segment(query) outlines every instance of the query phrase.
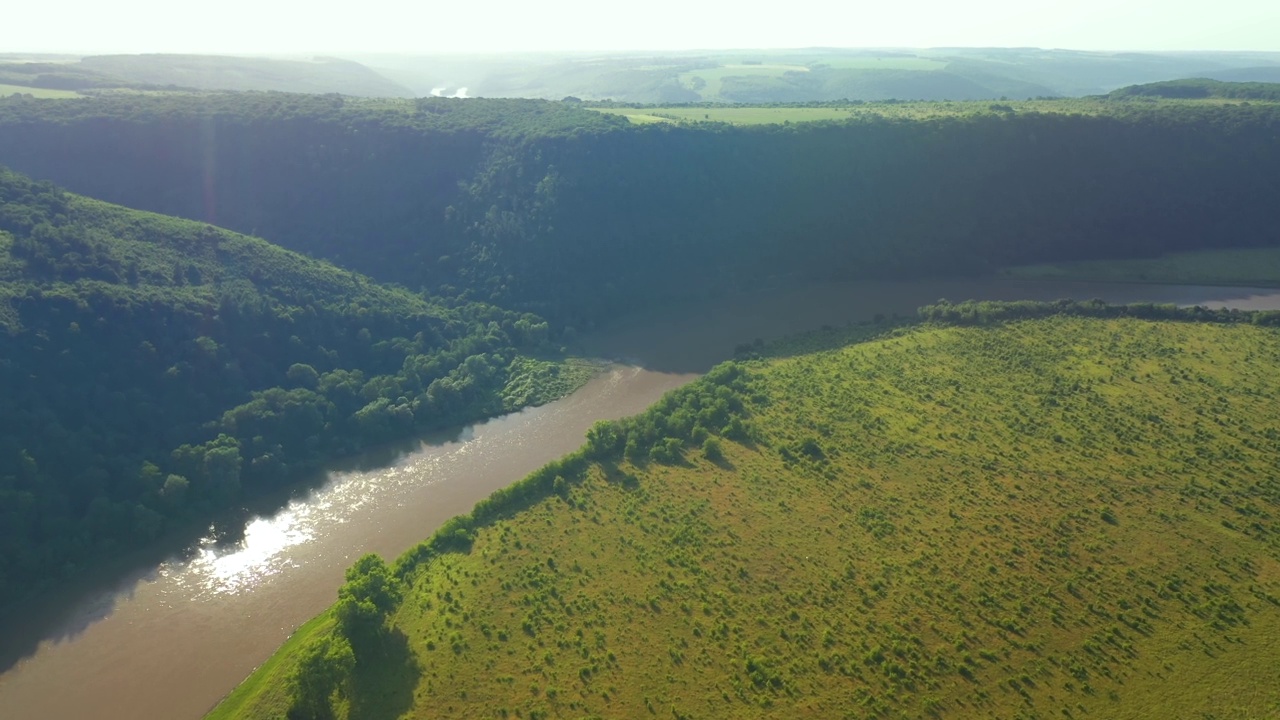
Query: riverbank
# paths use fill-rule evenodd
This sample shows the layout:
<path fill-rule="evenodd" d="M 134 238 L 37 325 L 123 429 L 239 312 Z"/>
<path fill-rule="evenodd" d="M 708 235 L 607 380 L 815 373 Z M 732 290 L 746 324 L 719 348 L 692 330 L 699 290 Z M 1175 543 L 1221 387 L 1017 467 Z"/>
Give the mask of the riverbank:
<path fill-rule="evenodd" d="M 998 274 L 1004 278 L 1038 281 L 1078 281 L 1259 287 L 1280 287 L 1280 247 L 1244 248 L 1170 254 L 1156 258 L 1078 262 L 1024 266 L 1003 270 Z"/>
<path fill-rule="evenodd" d="M 1280 310 L 1280 292 L 1262 289 L 995 280 L 934 283 L 823 284 L 724 299 L 633 318 L 583 338 L 581 350 L 595 356 L 632 359 L 633 366 L 615 366 L 564 400 L 467 427 L 411 445 L 400 454 L 338 465 L 322 488 L 269 515 L 250 520 L 242 543 L 230 549 L 205 544 L 192 548 L 190 559 L 162 562 L 126 584 L 78 601 L 70 615 L 86 615 L 72 633 L 51 633 L 34 653 L 0 676 L 0 705 L 19 718 L 85 717 L 108 720 L 154 717 L 178 720 L 198 718 L 248 676 L 300 626 L 331 605 L 346 568 L 361 555 L 372 551 L 392 559 L 431 534 L 447 518 L 469 511 L 476 502 L 581 445 L 586 430 L 596 421 L 634 415 L 731 354 L 736 345 L 893 314 L 907 315 L 939 299 L 1015 299 L 1102 298 L 1114 302 L 1150 301 Z"/>
<path fill-rule="evenodd" d="M 308 708 L 332 708 L 334 717 L 604 717 L 656 713 L 705 718 L 836 717 L 857 706 L 872 716 L 987 718 L 1022 714 L 1113 717 L 1262 716 L 1280 700 L 1280 650 L 1269 640 L 1280 626 L 1280 578 L 1274 571 L 1276 431 L 1280 334 L 1266 316 L 1169 310 L 1150 320 L 1093 303 L 935 306 L 918 324 L 887 323 L 822 333 L 819 342 L 796 342 L 764 359 L 724 365 L 634 419 L 593 431 L 589 449 L 479 510 L 398 563 L 386 635 L 351 630 L 322 644 L 293 642 L 252 678 L 257 696 L 220 718 L 278 718 L 292 703 L 288 669 L 336 644 L 355 649 L 355 668 L 309 672 Z M 465 529 L 465 549 L 451 541 Z"/>

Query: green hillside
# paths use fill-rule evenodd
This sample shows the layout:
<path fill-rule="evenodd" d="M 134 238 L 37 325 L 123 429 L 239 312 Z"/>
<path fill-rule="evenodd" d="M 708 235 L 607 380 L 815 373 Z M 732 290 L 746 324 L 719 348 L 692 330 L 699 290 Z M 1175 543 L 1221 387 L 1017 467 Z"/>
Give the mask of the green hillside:
<path fill-rule="evenodd" d="M 1266 82 L 1226 82 L 1202 78 L 1194 78 L 1144 84 L 1126 87 L 1110 92 L 1109 97 L 1118 99 L 1137 98 L 1201 99 L 1217 98 L 1221 99 L 1267 101 L 1273 102 L 1280 99 L 1280 83 Z"/>
<path fill-rule="evenodd" d="M 1189 77 L 1212 77 L 1224 80 L 1257 80 L 1273 78 L 1280 63 L 1280 53 L 1246 52 L 1158 53 L 1076 51 L 1063 49 L 942 47 L 926 49 L 859 49 L 855 48 L 751 49 L 695 52 L 565 53 L 506 53 L 495 55 L 360 55 L 355 58 L 423 95 L 437 89 L 467 87 L 471 96 L 559 99 L 567 96 L 637 103 L 705 102 L 748 98 L 725 95 L 746 92 L 756 102 L 898 99 L 945 100 L 968 98 L 992 100 L 1094 95 L 1129 85 Z"/>
<path fill-rule="evenodd" d="M 373 445 L 548 400 L 585 380 L 586 367 L 561 369 L 551 353 L 548 324 L 534 316 L 479 304 L 422 296 L 214 226 L 110 206 L 0 169 L 0 381 L 6 389 L 0 413 L 0 605 L 176 531 L 202 527 L 270 491 L 285 488 L 330 459 Z"/>
<path fill-rule="evenodd" d="M 411 91 L 361 64 L 348 60 L 323 57 L 301 60 L 203 55 L 141 54 L 137 55 L 103 55 L 49 62 L 45 60 L 6 62 L 0 57 L 0 82 L 27 87 L 39 97 L 38 89 L 96 92 L 115 90 L 163 90 L 264 91 L 307 93 L 334 93 L 363 97 L 412 97 Z"/>
<path fill-rule="evenodd" d="M 360 272 L 378 280 L 528 311 L 579 330 L 655 303 L 811 281 L 977 274 L 1012 265 L 1151 256 L 1167 252 L 1280 245 L 1273 200 L 1280 191 L 1279 103 L 1216 100 L 1109 100 L 744 107 L 699 106 L 637 108 L 640 115 L 674 116 L 701 122 L 639 124 L 578 102 L 470 99 L 372 100 L 270 93 L 126 96 L 68 100 L 0 99 L 0 163 L 104 200 L 229 227 Z"/>
<path fill-rule="evenodd" d="M 360 63 L 336 58 L 322 57 L 305 60 L 271 58 L 165 54 L 143 54 L 139 55 L 104 55 L 84 57 L 76 66 L 89 71 L 126 79 L 131 82 L 156 86 L 173 86 L 206 90 L 270 91 L 339 94 L 368 97 L 411 97 L 412 92 Z"/>
<path fill-rule="evenodd" d="M 985 304 L 926 308 L 939 323 L 802 338 L 759 359 L 723 365 L 634 420 L 596 425 L 584 449 L 483 502 L 388 569 L 374 557 L 356 563 L 334 609 L 310 625 L 209 717 L 218 718 L 336 717 L 340 718 L 823 717 L 1066 718 L 1273 717 L 1280 711 L 1280 536 L 1280 490 L 1274 474 L 1280 435 L 1280 340 L 1274 316 L 1096 305 Z"/>

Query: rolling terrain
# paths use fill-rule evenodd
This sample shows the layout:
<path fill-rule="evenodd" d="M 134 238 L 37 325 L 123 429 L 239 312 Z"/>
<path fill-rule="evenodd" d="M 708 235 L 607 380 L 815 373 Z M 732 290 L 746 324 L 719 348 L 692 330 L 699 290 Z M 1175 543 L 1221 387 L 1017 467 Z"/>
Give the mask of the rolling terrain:
<path fill-rule="evenodd" d="M 4 62 L 0 55 L 0 82 L 31 88 L 25 92 L 37 93 L 42 89 L 95 93 L 107 91 L 268 91 L 306 93 L 333 93 L 361 97 L 411 97 L 413 92 L 355 61 L 321 57 L 306 60 L 292 59 L 203 55 L 141 54 L 137 55 L 99 55 L 53 61 L 41 58 Z"/>
<path fill-rule="evenodd" d="M 210 718 L 327 717 L 983 717 L 1269 717 L 1280 711 L 1280 677 L 1273 638 L 1280 628 L 1280 531 L 1274 467 L 1280 430 L 1274 361 L 1280 346 L 1271 315 L 1023 303 L 929 307 L 924 325 L 829 332 L 765 350 L 765 357 L 723 365 L 634 420 L 596 426 L 584 449 L 487 500 L 390 567 L 366 557 L 351 570 L 334 610 L 301 629 L 285 648 L 214 712 Z"/>
<path fill-rule="evenodd" d="M 581 103 L 525 100 L 353 100 L 334 97 L 251 93 L 241 95 L 109 97 L 59 101 L 0 99 L 0 162 L 90 196 L 231 228 L 357 270 L 377 280 L 537 313 L 555 324 L 582 330 L 646 305 L 799 282 L 986 273 L 1010 265 L 1155 256 L 1166 252 L 1276 245 L 1274 210 L 1280 105 L 1262 100 L 1152 98 L 799 107 L 634 108 L 638 114 L 738 121 L 641 124 Z"/>
<path fill-rule="evenodd" d="M 353 58 L 410 88 L 419 96 L 466 87 L 472 96 L 559 99 L 566 97 L 636 103 L 873 101 L 878 100 L 994 100 L 1097 95 L 1128 85 L 1193 77 L 1212 77 L 1224 80 L 1274 80 L 1280 64 L 1279 53 L 1128 53 L 1029 48 L 992 48 L 864 49 L 810 48 L 785 50 L 698 51 L 655 53 L 535 53 L 500 55 L 358 55 Z"/>
<path fill-rule="evenodd" d="M 7 389 L 0 428 L 0 605 L 33 594 L 103 562 L 119 559 L 174 532 L 205 529 L 217 518 L 234 527 L 246 503 L 289 487 L 325 462 L 370 446 L 553 399 L 586 381 L 591 369 L 578 365 L 563 369 L 542 319 L 485 305 L 411 293 L 251 238 L 200 223 L 115 207 L 0 169 L 0 380 Z"/>
<path fill-rule="evenodd" d="M 40 596 L 81 573 L 186 542 L 206 529 L 229 548 L 257 508 L 276 508 L 336 458 L 551 399 L 584 383 L 594 366 L 565 360 L 577 338 L 638 310 L 826 281 L 1055 276 L 1193 282 L 1274 282 L 1280 92 L 1267 83 L 1163 82 L 1082 99 L 724 105 L 427 98 L 172 90 L 72 85 L 96 71 L 51 68 L 44 85 L 88 97 L 0 97 L 0 161 L 27 175 L 0 170 L 0 378 L 12 391 L 0 417 L 0 603 Z M 1275 523 L 1275 315 L 1062 303 L 927 307 L 924 324 L 863 326 L 762 349 L 759 344 L 634 420 L 595 426 L 584 448 L 485 500 L 395 563 L 360 559 L 334 605 L 226 701 L 214 717 L 772 716 L 1131 717 L 1178 714 L 1274 715 L 1277 658 L 1264 640 L 1280 630 Z M 934 83 L 957 67 L 935 55 L 824 56 L 766 61 L 740 56 L 688 63 L 660 84 L 732 94 L 736 83 L 811 82 L 835 72 L 914 73 Z M 627 73 L 655 73 L 638 58 Z"/>

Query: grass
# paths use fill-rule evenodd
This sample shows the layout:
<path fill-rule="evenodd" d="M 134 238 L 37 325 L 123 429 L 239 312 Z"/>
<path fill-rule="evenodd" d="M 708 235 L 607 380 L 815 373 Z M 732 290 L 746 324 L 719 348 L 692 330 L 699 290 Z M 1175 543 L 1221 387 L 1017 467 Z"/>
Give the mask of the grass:
<path fill-rule="evenodd" d="M 1194 106 L 1239 104 L 1243 101 L 1210 98 L 1202 100 L 1167 100 L 1126 103 L 1086 97 L 1039 100 L 870 102 L 841 105 L 830 104 L 814 107 L 730 105 L 712 106 L 651 106 L 592 108 L 596 111 L 624 115 L 636 123 L 669 122 L 724 122 L 739 125 L 752 125 L 873 118 L 913 120 L 972 116 L 976 114 L 1036 113 L 1082 115 L 1113 115 L 1160 105 L 1180 104 Z"/>
<path fill-rule="evenodd" d="M 1001 274 L 1010 277 L 1024 279 L 1057 279 L 1184 284 L 1258 286 L 1280 286 L 1280 247 L 1233 249 L 1171 254 L 1156 258 L 1115 261 L 1095 261 L 1015 267 L 1003 270 Z"/>
<path fill-rule="evenodd" d="M 809 72 L 810 68 L 804 65 L 782 64 L 760 64 L 756 65 L 736 64 L 726 64 L 719 67 L 682 72 L 678 78 L 681 85 L 699 92 L 704 100 L 711 101 L 719 100 L 723 80 L 727 77 L 753 76 L 758 77 L 780 77 L 789 72 Z"/>
<path fill-rule="evenodd" d="M 832 340 L 808 338 L 747 364 L 750 442 L 721 441 L 717 460 L 689 447 L 675 463 L 592 464 L 555 494 L 475 530 L 469 552 L 438 555 L 409 573 L 406 596 L 392 619 L 422 669 L 404 718 L 582 717 L 815 718 L 857 717 L 1048 718 L 1278 717 L 1280 705 L 1280 483 L 1274 471 L 1280 439 L 1280 333 L 1260 327 L 1056 317 L 984 327 L 915 326 L 828 351 Z M 276 717 L 280 706 L 263 700 L 215 717 Z"/>
<path fill-rule="evenodd" d="M 334 624 L 332 616 L 326 612 L 307 622 L 296 630 L 279 650 L 225 698 L 206 716 L 206 720 L 227 720 L 244 717 L 284 717 L 291 701 L 288 693 L 289 675 L 293 668 L 292 662 L 299 651 L 315 639 L 331 632 Z"/>
<path fill-rule="evenodd" d="M 624 115 L 634 123 L 671 122 L 724 122 L 739 125 L 780 124 L 786 122 L 804 122 L 822 120 L 846 120 L 852 116 L 850 110 L 842 108 L 817 108 L 755 107 L 733 106 L 729 107 L 676 107 L 636 109 L 626 108 L 607 109 L 601 111 Z"/>
<path fill-rule="evenodd" d="M 967 116 L 976 113 L 991 113 L 993 104 L 1018 112 L 1104 114 L 1112 109 L 1100 101 L 1085 99 L 1063 100 L 989 102 L 880 102 L 812 107 L 726 105 L 709 107 L 685 106 L 657 107 L 627 107 L 593 108 L 598 111 L 624 115 L 636 123 L 667 122 L 724 122 L 739 125 L 753 125 L 839 120 L 873 117 L 896 119 L 920 119 Z"/>
<path fill-rule="evenodd" d="M 75 91 L 41 88 L 4 84 L 0 84 L 0 97 L 21 94 L 29 94 L 37 98 L 46 99 L 54 99 L 77 98 L 82 96 Z"/>

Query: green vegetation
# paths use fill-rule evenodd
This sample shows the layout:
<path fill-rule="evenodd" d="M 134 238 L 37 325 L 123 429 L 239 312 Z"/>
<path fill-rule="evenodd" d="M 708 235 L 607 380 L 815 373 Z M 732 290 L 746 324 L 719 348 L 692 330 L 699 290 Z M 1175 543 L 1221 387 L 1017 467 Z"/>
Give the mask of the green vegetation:
<path fill-rule="evenodd" d="M 295 667 L 290 660 L 319 646 L 328 646 L 327 637 L 332 634 L 334 623 L 331 613 L 325 612 L 309 621 L 297 629 L 273 656 L 218 704 L 216 708 L 207 716 L 207 720 L 230 720 L 234 718 L 248 716 L 250 706 L 262 717 L 283 717 L 289 708 L 288 699 L 276 706 L 263 705 L 264 693 L 279 697 L 278 693 L 270 693 L 273 688 L 290 688 Z"/>
<path fill-rule="evenodd" d="M 811 69 L 803 65 L 769 64 L 728 64 L 713 68 L 707 68 L 687 71 L 679 75 L 679 83 L 697 93 L 705 101 L 717 101 L 723 99 L 722 92 L 723 83 L 727 78 L 760 77 L 781 79 L 788 73 L 807 73 Z"/>
<path fill-rule="evenodd" d="M 89 564 L 202 524 L 315 470 L 332 456 L 557 397 L 586 380 L 589 365 L 560 363 L 570 337 L 639 307 L 719 293 L 814 280 L 977 275 L 1008 266 L 1265 245 L 1274 241 L 1274 198 L 1280 194 L 1280 104 L 1259 101 L 1094 99 L 1016 102 L 651 107 L 639 114 L 692 116 L 693 121 L 640 124 L 578 101 L 352 99 L 329 94 L 132 92 L 75 99 L 0 98 L 0 161 L 99 198 L 198 221 L 183 221 L 107 206 L 7 173 L 0 177 L 0 322 L 6 330 L 0 374 L 15 389 L 0 419 L 0 601 L 71 575 Z M 633 459 L 733 455 L 726 445 L 677 433 L 648 438 Z M 846 114 L 848 119 L 788 123 L 786 119 Z M 218 229 L 215 225 L 255 234 L 290 250 Z"/>
<path fill-rule="evenodd" d="M 369 97 L 408 97 L 413 93 L 362 64 L 336 58 L 317 58 L 310 61 L 202 55 L 145 54 L 91 56 L 82 59 L 77 67 L 147 86 L 172 86 L 204 90 L 273 91 L 315 93 L 340 93 L 346 95 Z"/>
<path fill-rule="evenodd" d="M 960 103 L 850 103 L 752 108 L 718 106 L 590 107 L 581 102 L 498 100 L 366 100 L 264 93 L 128 97 L 54 101 L 0 99 L 0 162 L 100 199 L 226 226 L 409 288 L 536 313 L 555 325 L 581 331 L 635 308 L 769 285 L 817 280 L 981 274 L 1012 265 L 1148 256 L 1162 253 L 1274 244 L 1273 198 L 1280 194 L 1279 104 L 1216 99 L 1143 101 L 1094 99 Z M 636 124 L 602 110 L 692 118 L 695 122 Z"/>
<path fill-rule="evenodd" d="M 1248 82 L 1226 82 L 1202 78 L 1158 82 L 1121 88 L 1110 93 L 1109 97 L 1121 99 L 1134 98 L 1148 98 L 1203 99 L 1214 98 L 1244 100 L 1280 101 L 1280 83 Z"/>
<path fill-rule="evenodd" d="M 843 69 L 865 69 L 920 70 L 940 70 L 946 68 L 947 61 L 924 57 L 899 55 L 887 55 L 883 56 L 835 56 L 825 57 L 814 63 L 815 67 L 829 67 Z"/>
<path fill-rule="evenodd" d="M 35 98 L 46 99 L 73 98 L 81 97 L 80 93 L 74 91 L 43 88 L 4 84 L 0 84 L 0 97 L 5 96 L 23 94 L 30 95 Z"/>
<path fill-rule="evenodd" d="M 1099 261 L 1087 261 L 1014 267 L 1000 271 L 1005 276 L 1026 279 L 1052 279 L 1183 284 L 1255 286 L 1263 287 L 1280 286 L 1280 248 L 1266 247 L 1168 254 L 1157 258 Z"/>
<path fill-rule="evenodd" d="M 604 717 L 622 715 L 694 717 L 1266 717 L 1280 710 L 1280 664 L 1273 638 L 1280 629 L 1280 491 L 1274 475 L 1280 426 L 1280 333 L 1267 326 L 1277 315 L 1096 304 L 981 303 L 925 307 L 926 324 L 895 328 L 869 326 L 801 338 L 767 350 L 764 358 L 725 364 L 633 420 L 596 425 L 583 449 L 485 501 L 396 562 L 393 581 L 376 561 L 364 560 L 339 596 L 400 596 L 376 625 L 382 650 L 368 652 L 345 677 L 342 649 L 352 634 L 324 631 L 272 659 L 216 718 L 277 718 L 284 707 L 335 717 Z M 329 691 L 318 707 L 304 687 Z M 262 682 L 290 671 L 293 684 Z"/>
<path fill-rule="evenodd" d="M 602 112 L 622 115 L 634 122 L 720 122 L 738 125 L 778 124 L 792 122 L 806 122 L 851 119 L 855 111 L 849 108 L 829 107 L 756 107 L 736 106 L 690 107 L 658 107 L 630 108 L 620 107 L 598 108 Z"/>
<path fill-rule="evenodd" d="M 359 63 L 335 58 L 317 58 L 311 61 L 201 55 L 145 54 L 91 56 L 68 62 L 0 62 L 0 81 L 28 87 L 93 92 L 124 89 L 139 90 L 177 89 L 198 90 L 271 91 L 310 93 L 336 93 L 366 97 L 408 97 L 413 94 L 407 89 Z"/>
<path fill-rule="evenodd" d="M 208 225 L 134 211 L 68 194 L 53 186 L 0 170 L 0 380 L 8 390 L 0 419 L 0 604 L 33 592 L 105 559 L 154 542 L 166 533 L 208 527 L 209 521 L 313 472 L 328 460 L 368 447 L 560 397 L 585 382 L 594 369 L 581 361 L 561 365 L 547 321 L 483 304 L 422 296 Z"/>
<path fill-rule="evenodd" d="M 1275 81 L 1280 53 L 1122 53 L 1022 48 L 943 48 L 908 50 L 872 50 L 813 48 L 798 50 L 746 50 L 697 53 L 601 54 L 562 56 L 546 54 L 392 57 L 386 55 L 357 58 L 377 66 L 380 72 L 424 95 L 441 86 L 470 88 L 472 95 L 491 97 L 533 97 L 556 100 L 567 96 L 635 103 L 662 103 L 729 101 L 770 103 L 852 100 L 997 100 L 1016 98 L 1096 95 L 1134 84 L 1204 76 L 1222 80 Z"/>

